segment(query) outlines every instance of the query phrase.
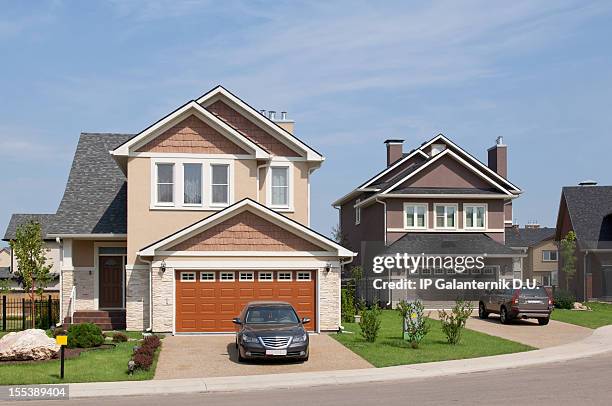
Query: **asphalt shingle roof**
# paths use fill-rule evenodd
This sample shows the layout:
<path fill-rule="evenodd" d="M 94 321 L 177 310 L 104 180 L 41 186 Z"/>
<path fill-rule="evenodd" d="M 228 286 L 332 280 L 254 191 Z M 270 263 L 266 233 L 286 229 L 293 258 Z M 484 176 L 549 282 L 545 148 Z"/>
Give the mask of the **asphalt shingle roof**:
<path fill-rule="evenodd" d="M 580 245 L 584 248 L 612 248 L 612 186 L 574 186 L 572 187 L 563 187 L 562 191 L 569 213 L 570 219 Z"/>
<path fill-rule="evenodd" d="M 38 222 L 41 226 L 43 237 L 45 237 L 48 232 L 50 226 L 54 215 L 52 214 L 13 214 L 6 229 L 4 237 L 5 240 L 10 240 L 15 238 L 16 234 L 17 227 L 30 221 Z"/>
<path fill-rule="evenodd" d="M 545 240 L 554 238 L 556 229 L 547 227 L 533 228 L 527 228 L 509 227 L 505 229 L 505 242 L 506 246 L 518 248 L 531 247 Z"/>
<path fill-rule="evenodd" d="M 495 241 L 483 233 L 406 233 L 405 235 L 385 249 L 385 254 L 393 255 L 398 253 L 439 255 L 452 255 L 456 254 L 477 256 L 486 254 L 491 255 L 506 255 L 511 256 L 516 255 L 515 251 L 508 247 Z"/>

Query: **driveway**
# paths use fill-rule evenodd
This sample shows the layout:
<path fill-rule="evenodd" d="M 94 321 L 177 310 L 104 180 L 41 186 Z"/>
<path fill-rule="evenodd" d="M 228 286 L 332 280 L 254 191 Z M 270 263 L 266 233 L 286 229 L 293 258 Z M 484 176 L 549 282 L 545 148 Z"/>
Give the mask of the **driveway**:
<path fill-rule="evenodd" d="M 155 379 L 169 379 L 214 377 L 267 374 L 301 372 L 372 368 L 372 365 L 327 335 L 310 335 L 310 356 L 307 362 L 297 362 L 263 361 L 248 363 L 237 363 L 237 351 L 234 345 L 235 336 L 221 335 L 193 336 L 169 336 L 164 339 L 156 370 Z"/>

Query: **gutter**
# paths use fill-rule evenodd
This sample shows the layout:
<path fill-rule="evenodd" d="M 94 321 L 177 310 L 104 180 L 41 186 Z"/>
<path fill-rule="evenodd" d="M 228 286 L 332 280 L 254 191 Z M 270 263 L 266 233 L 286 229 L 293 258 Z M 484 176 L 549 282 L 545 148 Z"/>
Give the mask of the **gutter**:
<path fill-rule="evenodd" d="M 583 259 L 583 295 L 584 301 L 588 301 L 587 294 L 587 288 L 586 283 L 587 277 L 586 279 L 587 269 L 587 257 L 589 253 L 589 250 L 585 250 L 584 256 Z"/>
<path fill-rule="evenodd" d="M 56 326 L 60 326 L 63 325 L 63 267 L 63 245 L 62 241 L 60 237 L 56 237 L 55 240 L 59 247 L 60 256 L 59 269 L 59 277 L 60 291 L 59 297 L 60 315 L 60 319 Z M 12 251 L 11 249 L 11 266 L 12 264 Z"/>
<path fill-rule="evenodd" d="M 376 198 L 375 201 L 382 204 L 384 208 L 384 218 L 383 216 L 384 224 L 383 234 L 384 238 L 384 245 L 387 246 L 387 207 L 386 202 L 383 201 Z"/>

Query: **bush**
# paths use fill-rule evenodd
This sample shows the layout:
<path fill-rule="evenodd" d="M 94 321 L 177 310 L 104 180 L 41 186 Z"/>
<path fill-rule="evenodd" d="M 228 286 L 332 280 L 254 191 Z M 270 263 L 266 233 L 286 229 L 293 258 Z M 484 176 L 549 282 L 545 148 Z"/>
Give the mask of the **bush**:
<path fill-rule="evenodd" d="M 67 335 L 67 331 L 62 327 L 56 327 L 53 331 L 53 336 L 54 338 L 58 336 L 65 335 Z"/>
<path fill-rule="evenodd" d="M 403 301 L 401 312 L 403 316 L 404 328 L 405 333 L 404 338 L 410 342 L 412 348 L 418 348 L 419 344 L 428 333 L 430 326 L 426 321 L 426 317 L 424 315 L 424 303 L 417 299 L 417 300 L 407 303 Z M 404 309 L 408 310 L 404 313 Z"/>
<path fill-rule="evenodd" d="M 122 342 L 126 342 L 128 339 L 128 338 L 125 334 L 121 333 L 115 333 L 112 338 L 112 341 L 118 343 Z"/>
<path fill-rule="evenodd" d="M 555 292 L 554 297 L 554 307 L 561 309 L 573 309 L 573 305 L 576 300 L 575 296 L 570 292 L 561 290 Z"/>
<path fill-rule="evenodd" d="M 134 362 L 137 369 L 146 370 L 144 371 L 149 370 L 153 362 L 153 356 L 145 352 L 141 352 L 140 350 L 135 353 L 132 359 L 133 359 Z"/>
<path fill-rule="evenodd" d="M 352 292 L 346 289 L 341 289 L 341 317 L 343 322 L 351 323 L 355 321 L 355 310 L 354 301 L 353 297 Z"/>
<path fill-rule="evenodd" d="M 369 342 L 374 342 L 376 339 L 380 328 L 381 322 L 381 310 L 376 304 L 374 307 L 368 310 L 364 310 L 361 315 L 361 319 L 359 323 L 361 330 L 361 335 Z"/>
<path fill-rule="evenodd" d="M 100 346 L 104 341 L 104 337 L 100 328 L 96 325 L 92 323 L 83 323 L 81 324 L 76 324 L 69 327 L 68 334 L 68 347 L 73 348 L 88 348 Z"/>
<path fill-rule="evenodd" d="M 467 302 L 463 300 L 457 300 L 454 307 L 450 313 L 444 310 L 439 310 L 438 312 L 441 324 L 442 324 L 442 330 L 446 336 L 449 344 L 455 345 L 459 343 L 461 339 L 462 332 L 465 327 L 467 321 L 473 311 L 473 307 L 470 302 Z"/>
<path fill-rule="evenodd" d="M 146 336 L 142 341 L 142 346 L 150 348 L 154 351 L 161 345 L 161 341 L 159 337 L 155 335 L 150 335 L 152 336 Z"/>

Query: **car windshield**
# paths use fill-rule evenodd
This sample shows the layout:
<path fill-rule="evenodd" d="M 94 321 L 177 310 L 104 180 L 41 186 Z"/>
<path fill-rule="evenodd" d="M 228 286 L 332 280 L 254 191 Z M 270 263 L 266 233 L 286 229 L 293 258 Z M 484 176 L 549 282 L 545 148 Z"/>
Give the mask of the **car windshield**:
<path fill-rule="evenodd" d="M 246 324 L 296 324 L 300 322 L 295 312 L 291 307 L 281 306 L 263 306 L 261 307 L 255 307 L 248 309 L 245 319 Z"/>
<path fill-rule="evenodd" d="M 526 297 L 547 297 L 548 295 L 547 291 L 543 287 L 539 286 L 541 287 L 531 288 L 525 288 L 521 289 L 520 294 L 521 296 Z"/>

